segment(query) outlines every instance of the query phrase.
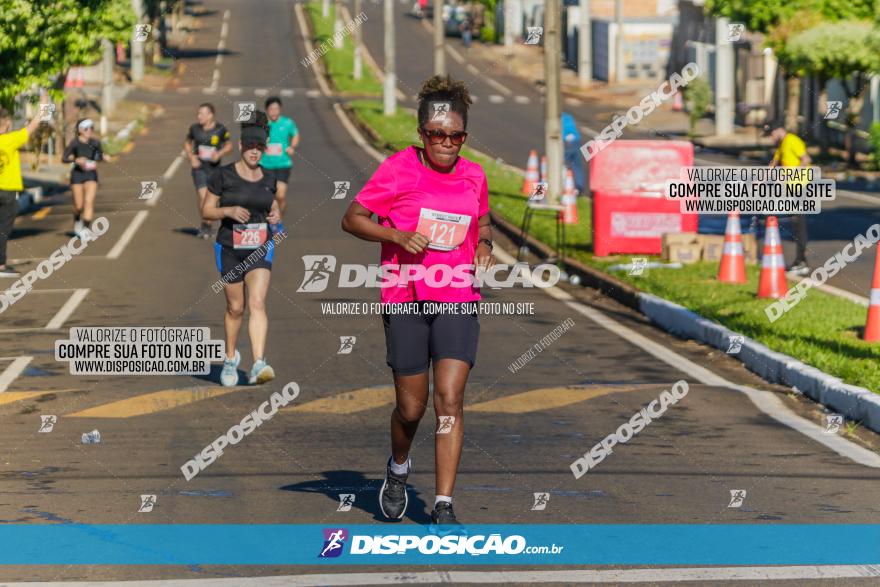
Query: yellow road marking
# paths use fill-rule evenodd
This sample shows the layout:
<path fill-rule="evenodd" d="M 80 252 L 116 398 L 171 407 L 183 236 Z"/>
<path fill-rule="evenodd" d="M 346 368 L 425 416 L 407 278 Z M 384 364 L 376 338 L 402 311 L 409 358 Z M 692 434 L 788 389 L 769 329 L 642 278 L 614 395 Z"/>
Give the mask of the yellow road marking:
<path fill-rule="evenodd" d="M 18 401 L 28 399 L 34 397 L 47 395 L 55 393 L 74 391 L 78 391 L 78 389 L 61 389 L 57 390 L 35 391 L 20 391 L 0 393 L 0 405 L 8 404 Z"/>
<path fill-rule="evenodd" d="M 72 417 L 99 418 L 127 418 L 164 411 L 206 399 L 216 397 L 237 391 L 250 390 L 245 386 L 238 387 L 201 387 L 186 389 L 172 389 L 159 391 L 116 401 L 66 415 Z"/>
<path fill-rule="evenodd" d="M 638 391 L 648 389 L 658 389 L 662 386 L 648 384 L 639 385 L 592 385 L 540 388 L 475 404 L 465 406 L 465 410 L 471 412 L 524 413 L 558 408 L 613 393 Z"/>
<path fill-rule="evenodd" d="M 291 407 L 283 408 L 282 411 L 340 414 L 349 414 L 393 404 L 395 400 L 395 391 L 393 386 L 375 386 L 344 392 L 328 397 L 315 400 Z"/>
<path fill-rule="evenodd" d="M 32 219 L 41 220 L 48 216 L 52 209 L 51 205 L 46 207 L 42 208 L 36 212 L 32 215 Z"/>

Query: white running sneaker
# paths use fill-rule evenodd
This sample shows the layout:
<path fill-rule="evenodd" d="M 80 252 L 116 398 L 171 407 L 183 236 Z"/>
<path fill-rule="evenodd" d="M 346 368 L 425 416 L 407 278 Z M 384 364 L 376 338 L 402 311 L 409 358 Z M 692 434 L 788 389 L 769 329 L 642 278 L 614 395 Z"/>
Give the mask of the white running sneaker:
<path fill-rule="evenodd" d="M 249 383 L 252 384 L 262 384 L 272 380 L 275 378 L 274 370 L 267 363 L 264 358 L 256 360 L 250 372 Z"/>
<path fill-rule="evenodd" d="M 83 221 L 81 220 L 75 220 L 74 227 L 73 231 L 76 236 L 81 236 L 81 235 L 84 230 L 85 226 Z"/>
<path fill-rule="evenodd" d="M 225 359 L 223 365 L 220 377 L 220 381 L 223 386 L 230 387 L 238 385 L 239 377 L 237 369 L 241 359 L 239 351 L 235 351 L 234 359 Z"/>

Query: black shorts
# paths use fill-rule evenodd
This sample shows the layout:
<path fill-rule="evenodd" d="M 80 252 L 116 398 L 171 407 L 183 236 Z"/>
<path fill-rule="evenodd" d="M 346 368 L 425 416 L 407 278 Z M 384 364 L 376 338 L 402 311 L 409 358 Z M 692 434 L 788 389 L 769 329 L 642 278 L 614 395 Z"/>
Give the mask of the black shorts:
<path fill-rule="evenodd" d="M 271 169 L 277 180 L 286 184 L 289 183 L 289 178 L 291 171 L 291 167 L 285 167 L 279 168 Z"/>
<path fill-rule="evenodd" d="M 193 182 L 195 185 L 197 190 L 208 187 L 208 179 L 211 175 L 219 166 L 212 166 L 202 161 L 202 167 L 194 167 L 192 170 Z"/>
<path fill-rule="evenodd" d="M 222 279 L 227 283 L 238 283 L 243 281 L 247 273 L 256 269 L 267 269 L 271 271 L 274 254 L 274 247 L 255 249 L 235 249 L 215 242 L 215 262 Z"/>
<path fill-rule="evenodd" d="M 427 371 L 431 361 L 447 358 L 457 359 L 467 362 L 472 369 L 475 363 L 480 329 L 477 314 L 447 313 L 435 313 L 427 314 L 423 312 L 417 314 L 405 314 L 383 313 L 383 322 L 386 339 L 386 361 L 396 375 L 414 375 Z M 424 307 L 425 302 L 421 302 L 420 306 Z"/>
<path fill-rule="evenodd" d="M 87 171 L 73 168 L 71 172 L 70 184 L 82 184 L 89 181 L 97 182 L 98 178 L 96 170 Z"/>

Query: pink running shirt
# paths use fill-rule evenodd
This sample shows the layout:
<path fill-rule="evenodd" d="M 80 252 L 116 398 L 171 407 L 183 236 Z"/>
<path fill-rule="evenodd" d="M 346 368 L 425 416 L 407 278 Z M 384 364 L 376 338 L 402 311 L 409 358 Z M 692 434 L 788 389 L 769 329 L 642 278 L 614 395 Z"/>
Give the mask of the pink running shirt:
<path fill-rule="evenodd" d="M 377 215 L 382 226 L 415 232 L 422 216 L 424 230 L 434 224 L 432 242 L 445 247 L 462 241 L 450 250 L 427 249 L 419 254 L 411 254 L 397 244 L 386 242 L 381 243 L 381 265 L 423 265 L 428 273 L 434 265 L 445 265 L 451 268 L 460 265 L 472 265 L 479 236 L 478 218 L 489 213 L 487 178 L 480 165 L 459 156 L 452 172 L 447 174 L 438 172 L 423 165 L 419 159 L 417 147 L 411 146 L 385 159 L 354 200 Z M 440 302 L 469 302 L 481 300 L 479 288 L 473 286 L 455 287 L 454 282 L 462 283 L 460 279 L 453 278 L 453 283 L 439 288 L 434 284 L 441 279 L 444 272 L 438 268 L 427 284 L 425 279 L 409 279 L 405 285 L 381 288 L 381 302 L 392 303 L 426 300 Z M 457 223 L 441 222 L 437 224 L 436 220 L 446 221 L 457 216 Z M 469 220 L 467 228 L 462 225 Z"/>

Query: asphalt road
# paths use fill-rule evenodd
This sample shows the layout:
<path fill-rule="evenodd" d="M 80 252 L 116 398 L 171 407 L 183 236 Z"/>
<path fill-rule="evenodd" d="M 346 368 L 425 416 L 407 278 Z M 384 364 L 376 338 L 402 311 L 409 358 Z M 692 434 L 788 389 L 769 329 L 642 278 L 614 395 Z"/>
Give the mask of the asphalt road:
<path fill-rule="evenodd" d="M 313 70 L 302 67 L 302 31 L 289 2 L 269 0 L 242 3 L 220 0 L 203 5 L 193 43 L 178 55 L 186 67 L 179 80 L 162 92 L 136 95 L 165 109 L 125 157 L 102 166 L 98 212 L 109 220 L 110 230 L 0 316 L 0 443 L 4 447 L 0 478 L 0 521 L 9 524 L 383 524 L 376 497 L 388 451 L 388 420 L 392 404 L 381 323 L 377 316 L 324 315 L 321 302 L 378 301 L 376 290 L 328 288 L 319 294 L 296 293 L 304 276 L 303 255 L 334 255 L 339 263 L 376 263 L 379 248 L 342 233 L 338 223 L 349 201 L 376 167 L 376 161 L 355 144 L 333 109 L 334 100 L 318 92 Z M 534 315 L 483 316 L 478 359 L 467 388 L 465 445 L 455 496 L 459 519 L 472 524 L 795 523 L 874 523 L 879 512 L 873 489 L 880 477 L 877 437 L 857 430 L 852 436 L 824 434 L 825 416 L 814 404 L 785 389 L 768 386 L 721 353 L 665 335 L 628 310 L 587 289 L 563 287 L 550 291 L 520 288 L 484 291 L 486 301 L 533 303 Z M 296 158 L 285 224 L 291 236 L 278 247 L 268 303 L 271 320 L 267 355 L 278 379 L 263 386 L 218 387 L 216 366 L 209 376 L 73 376 L 54 357 L 54 344 L 74 326 L 202 326 L 221 338 L 224 299 L 210 288 L 217 278 L 211 243 L 193 238 L 196 213 L 187 165 L 172 166 L 198 103 L 211 100 L 229 127 L 234 101 L 260 97 L 280 91 L 303 136 Z M 360 583 L 402 582 L 433 572 L 424 582 L 453 581 L 455 569 L 439 564 L 425 567 L 361 567 L 221 566 L 7 566 L 0 569 L 0 582 L 234 578 L 317 573 L 337 574 L 372 573 Z M 291 380 L 302 389 L 297 400 L 190 481 L 183 479 L 179 466 Z M 575 480 L 568 465 L 681 378 L 689 382 L 689 395 L 585 476 Z M 9 252 L 27 271 L 69 239 L 70 205 L 60 199 L 46 216 L 25 218 L 18 225 Z M 426 524 L 433 496 L 431 407 L 415 441 L 409 512 L 401 524 Z M 479 140 L 500 145 L 524 130 L 497 122 L 503 112 L 480 102 L 475 109 Z M 507 366 L 567 319 L 575 326 L 514 374 Z M 504 582 L 529 583 L 521 569 L 468 565 L 468 583 L 488 582 L 490 572 L 507 571 Z M 138 199 L 141 180 L 159 180 L 162 197 L 149 203 Z M 874 584 L 877 578 L 852 579 L 829 570 L 825 584 Z M 412 84 L 418 70 L 408 59 L 401 62 L 402 81 Z M 335 180 L 352 182 L 346 199 L 332 199 Z M 338 513 L 339 493 L 355 493 L 352 511 Z M 138 512 L 142 493 L 158 496 L 152 513 Z M 357 336 L 353 353 L 339 355 L 340 337 Z M 42 415 L 58 416 L 52 433 L 38 433 Z M 533 511 L 534 492 L 550 493 L 547 509 Z M 728 508 L 732 489 L 748 492 L 742 507 Z M 80 435 L 98 428 L 102 443 L 83 446 Z M 539 105 L 521 106 L 523 122 L 540 116 Z M 761 409 L 735 386 L 750 386 L 766 407 Z M 726 575 L 710 568 L 703 581 L 724 584 Z M 782 571 L 779 584 L 812 584 Z M 250 350 L 245 337 L 240 345 L 245 370 L 250 367 Z M 767 569 L 744 569 L 757 585 Z M 779 422 L 797 416 L 798 430 Z M 650 575 L 641 575 L 641 584 L 660 583 Z M 581 579 L 559 576 L 559 585 Z M 500 238 L 501 249 L 515 250 Z"/>

